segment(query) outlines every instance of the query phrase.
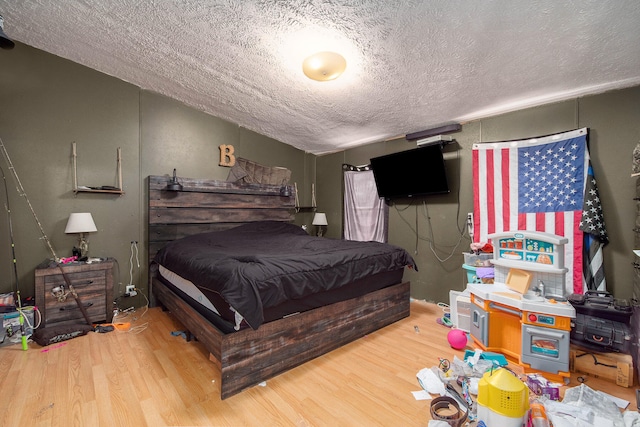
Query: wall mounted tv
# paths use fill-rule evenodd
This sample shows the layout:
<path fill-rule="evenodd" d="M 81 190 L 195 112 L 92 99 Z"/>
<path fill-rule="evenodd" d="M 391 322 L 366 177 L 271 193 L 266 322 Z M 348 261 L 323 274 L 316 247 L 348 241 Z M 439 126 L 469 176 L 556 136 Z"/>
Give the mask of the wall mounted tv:
<path fill-rule="evenodd" d="M 449 193 L 448 182 L 446 176 L 446 169 L 440 144 L 434 144 L 370 159 L 379 197 L 388 199 Z"/>

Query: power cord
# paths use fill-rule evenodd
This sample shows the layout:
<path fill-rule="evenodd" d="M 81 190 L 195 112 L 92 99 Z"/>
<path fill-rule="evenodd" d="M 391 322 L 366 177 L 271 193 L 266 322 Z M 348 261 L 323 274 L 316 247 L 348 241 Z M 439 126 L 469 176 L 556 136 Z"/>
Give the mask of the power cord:
<path fill-rule="evenodd" d="M 130 266 L 130 278 L 129 285 L 133 285 L 133 263 L 134 251 L 135 253 L 136 264 L 137 268 L 140 268 L 138 253 L 137 241 L 131 241 L 131 245 Z"/>
<path fill-rule="evenodd" d="M 113 317 L 113 323 L 125 323 L 125 321 L 130 320 L 130 323 L 136 322 L 143 318 L 148 311 L 149 305 L 149 301 L 147 297 L 143 292 L 139 292 L 145 299 L 145 304 L 143 307 L 144 310 L 140 316 L 135 316 L 136 311 L 133 307 L 123 310 L 119 310 Z M 137 334 L 147 329 L 149 325 L 148 321 L 141 324 L 132 326 L 127 330 L 116 329 L 120 332 L 124 332 Z M 134 290 L 139 291 L 137 288 Z"/>
<path fill-rule="evenodd" d="M 576 358 L 578 358 L 589 355 L 593 358 L 594 364 L 595 365 L 599 365 L 612 368 L 616 368 L 617 366 L 615 365 L 603 363 L 598 361 L 595 354 L 586 352 L 585 353 L 579 354 L 576 355 Z"/>
<path fill-rule="evenodd" d="M 121 308 L 121 303 L 123 298 L 128 298 L 136 296 L 140 293 L 145 297 L 148 306 L 149 302 L 147 297 L 133 283 L 134 257 L 135 259 L 135 265 L 140 269 L 139 254 L 137 243 L 137 241 L 131 241 L 130 251 L 129 268 L 130 277 L 129 284 L 125 285 L 124 293 L 122 293 L 122 283 L 119 281 L 119 296 L 116 297 L 113 302 L 113 307 L 114 317 L 118 316 L 122 312 L 133 310 L 133 306 L 126 309 Z"/>
<path fill-rule="evenodd" d="M 444 263 L 453 257 L 458 252 L 458 248 L 462 241 L 468 234 L 467 226 L 461 226 L 459 222 L 460 216 L 460 196 L 461 186 L 459 186 L 456 195 L 457 199 L 456 222 L 456 226 L 458 230 L 458 235 L 457 242 L 453 245 L 440 244 L 436 243 L 428 207 L 426 200 L 421 202 L 429 231 L 429 236 L 425 237 L 420 235 L 418 216 L 418 205 L 412 200 L 405 208 L 401 209 L 395 204 L 393 205 L 397 212 L 399 217 L 411 230 L 415 235 L 415 248 L 414 253 L 418 255 L 418 248 L 420 241 L 425 241 L 429 243 L 429 249 L 435 257 L 440 263 Z M 401 213 L 413 205 L 415 208 L 415 224 L 412 225 Z M 446 257 L 442 258 L 438 255 L 437 251 L 445 252 Z M 460 154 L 460 150 L 456 150 L 456 159 L 459 159 Z M 450 252 L 444 248 L 452 248 Z M 465 217 L 465 225 L 467 219 Z"/>
<path fill-rule="evenodd" d="M 130 278 L 129 283 L 126 287 L 124 296 L 131 297 L 138 295 L 134 284 L 133 283 L 133 265 L 134 267 L 133 260 L 135 255 L 136 264 L 138 269 L 140 268 L 138 253 L 137 241 L 131 241 L 131 253 L 129 262 L 130 266 Z"/>

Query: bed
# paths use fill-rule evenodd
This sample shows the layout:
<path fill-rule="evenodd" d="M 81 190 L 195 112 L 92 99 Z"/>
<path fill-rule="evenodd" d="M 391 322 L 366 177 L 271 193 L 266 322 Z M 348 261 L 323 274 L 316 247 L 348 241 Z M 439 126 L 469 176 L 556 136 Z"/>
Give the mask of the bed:
<path fill-rule="evenodd" d="M 401 282 L 405 266 L 416 267 L 405 250 L 388 245 L 312 237 L 293 224 L 295 194 L 278 186 L 255 184 L 237 184 L 221 181 L 178 178 L 183 186 L 182 191 L 167 191 L 167 176 L 149 176 L 149 218 L 148 233 L 152 303 L 168 309 L 207 350 L 221 371 L 221 398 L 225 399 L 241 391 L 403 318 L 409 316 L 409 282 Z"/>

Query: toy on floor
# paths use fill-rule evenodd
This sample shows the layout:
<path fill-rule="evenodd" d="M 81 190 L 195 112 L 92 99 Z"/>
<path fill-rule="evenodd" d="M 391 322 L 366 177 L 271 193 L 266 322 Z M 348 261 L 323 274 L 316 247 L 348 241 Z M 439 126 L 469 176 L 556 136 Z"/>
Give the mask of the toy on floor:
<path fill-rule="evenodd" d="M 458 329 L 452 329 L 447 335 L 447 339 L 452 348 L 457 350 L 461 350 L 465 348 L 467 344 L 468 340 L 466 332 L 462 330 Z"/>

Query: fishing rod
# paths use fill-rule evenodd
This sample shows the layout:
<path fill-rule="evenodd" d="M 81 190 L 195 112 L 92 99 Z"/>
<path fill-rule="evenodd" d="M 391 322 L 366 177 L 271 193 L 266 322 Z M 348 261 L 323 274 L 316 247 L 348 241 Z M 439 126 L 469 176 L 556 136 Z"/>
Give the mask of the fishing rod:
<path fill-rule="evenodd" d="M 0 147 L 11 172 L 12 172 L 18 186 L 17 190 L 18 190 L 19 195 L 24 197 L 37 225 L 38 225 L 42 238 L 45 242 L 53 257 L 56 263 L 60 262 L 60 258 L 57 257 L 56 253 L 53 248 L 49 239 L 45 233 L 43 229 L 42 225 L 38 219 L 36 214 L 28 198 L 11 160 L 3 142 L 1 137 L 0 139 Z M 5 190 L 6 188 L 6 177 L 4 177 L 4 170 L 3 172 L 3 177 L 5 181 Z M 8 200 L 8 192 L 7 194 L 7 202 Z"/>
<path fill-rule="evenodd" d="M 15 277 L 15 284 L 17 304 L 17 308 L 19 312 L 19 320 L 21 335 L 22 349 L 27 350 L 28 346 L 24 323 L 25 323 L 25 316 L 23 312 L 22 307 L 16 258 L 14 238 L 7 182 L 4 170 L 0 167 L 2 174 L 5 189 L 6 203 L 6 208 L 8 216 L 9 231 L 11 244 L 13 268 Z M 9 168 L 13 175 L 17 184 L 17 190 L 19 195 L 24 197 L 39 229 L 42 237 L 51 253 L 55 262 L 59 262 L 60 260 L 53 248 L 49 239 L 45 233 L 43 228 L 28 198 L 4 144 L 2 138 L 0 138 L 0 148 Z"/>
<path fill-rule="evenodd" d="M 8 223 L 11 246 L 13 268 L 15 279 L 15 290 L 18 307 L 19 317 L 19 321 L 21 336 L 21 344 L 24 351 L 28 350 L 28 346 L 24 323 L 25 323 L 24 312 L 23 314 L 19 285 L 19 280 L 15 250 L 14 236 L 13 232 L 10 207 L 9 202 L 8 189 L 4 170 L 0 165 L 0 170 L 2 174 L 4 184 L 6 200 L 5 206 L 8 216 Z"/>

